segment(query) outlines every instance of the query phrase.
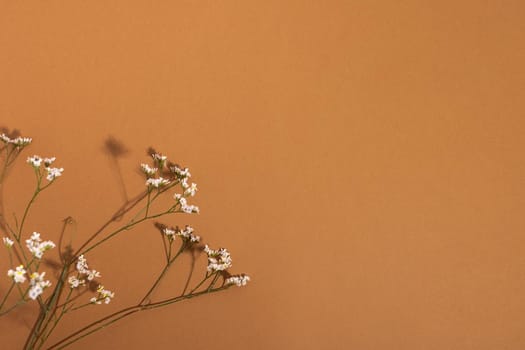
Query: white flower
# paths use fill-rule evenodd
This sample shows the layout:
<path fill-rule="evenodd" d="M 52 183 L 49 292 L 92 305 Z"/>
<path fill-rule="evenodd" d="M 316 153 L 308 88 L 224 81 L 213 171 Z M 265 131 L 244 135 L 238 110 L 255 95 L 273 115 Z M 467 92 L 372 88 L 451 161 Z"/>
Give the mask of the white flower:
<path fill-rule="evenodd" d="M 35 258 L 41 259 L 45 251 L 49 250 L 55 247 L 56 245 L 51 241 L 44 241 L 43 243 L 38 232 L 33 232 L 33 233 L 30 239 L 26 240 L 26 245 L 28 249 L 32 254 Z"/>
<path fill-rule="evenodd" d="M 155 153 L 151 155 L 153 159 L 159 161 L 163 161 L 167 160 L 167 157 L 160 154 Z"/>
<path fill-rule="evenodd" d="M 158 169 L 159 168 L 153 168 L 146 164 L 141 164 L 141 170 L 148 176 L 153 176 L 157 173 Z"/>
<path fill-rule="evenodd" d="M 178 193 L 174 194 L 174 198 L 179 204 L 183 205 L 187 205 L 187 202 L 186 198 L 185 198 L 180 194 L 176 194 Z"/>
<path fill-rule="evenodd" d="M 80 255 L 77 260 L 76 267 L 77 271 L 82 275 L 86 275 L 87 280 L 90 281 L 101 276 L 100 272 L 99 272 L 95 270 L 89 270 L 88 267 L 87 261 L 84 255 Z"/>
<path fill-rule="evenodd" d="M 14 241 L 7 237 L 5 237 L 4 236 L 3 241 L 5 245 L 5 246 L 9 248 L 10 247 L 14 244 Z"/>
<path fill-rule="evenodd" d="M 188 225 L 186 225 L 184 229 L 181 230 L 178 226 L 174 229 L 165 227 L 162 231 L 170 240 L 174 240 L 176 236 L 180 236 L 183 240 L 188 241 L 192 243 L 196 243 L 200 241 L 200 236 L 194 235 L 193 232 L 193 228 Z"/>
<path fill-rule="evenodd" d="M 32 139 L 30 138 L 22 137 L 18 137 L 12 140 L 10 142 L 19 147 L 22 147 L 28 145 L 32 142 Z"/>
<path fill-rule="evenodd" d="M 197 185 L 195 183 L 191 183 L 193 184 L 187 188 L 186 189 L 184 193 L 186 195 L 195 196 L 195 194 L 197 190 Z"/>
<path fill-rule="evenodd" d="M 45 252 L 46 251 L 55 247 L 56 245 L 55 246 L 54 242 L 48 240 L 41 243 L 41 250 L 42 248 Z"/>
<path fill-rule="evenodd" d="M 44 158 L 44 163 L 45 167 L 49 167 L 56 159 L 56 157 L 51 157 L 49 158 Z"/>
<path fill-rule="evenodd" d="M 88 271 L 87 276 L 88 281 L 90 281 L 94 279 L 94 278 L 98 278 L 101 277 L 101 273 L 95 270 L 90 270 L 92 271 Z"/>
<path fill-rule="evenodd" d="M 50 281 L 46 281 L 44 280 L 45 274 L 45 272 L 40 273 L 40 274 L 37 272 L 33 272 L 30 277 L 30 283 L 31 285 L 35 285 L 37 284 L 45 288 L 51 286 L 51 282 Z"/>
<path fill-rule="evenodd" d="M 160 177 L 156 179 L 152 178 L 150 178 L 146 181 L 146 185 L 149 186 L 157 188 L 159 188 L 166 185 L 170 183 L 169 180 Z"/>
<path fill-rule="evenodd" d="M 172 229 L 166 227 L 161 231 L 171 240 L 173 240 L 175 237 L 176 231 Z"/>
<path fill-rule="evenodd" d="M 109 304 L 112 298 L 113 300 L 114 296 L 114 293 L 108 290 L 104 289 L 104 286 L 100 285 L 97 289 L 97 297 L 90 298 L 90 302 L 93 303 L 97 304 L 101 304 L 102 300 L 103 300 L 105 304 Z"/>
<path fill-rule="evenodd" d="M 40 156 L 36 155 L 31 156 L 33 157 L 28 157 L 27 159 L 27 163 L 31 164 L 34 168 L 39 168 L 41 165 L 43 160 Z"/>
<path fill-rule="evenodd" d="M 34 300 L 38 298 L 37 297 L 43 293 L 43 288 L 39 285 L 35 285 L 31 287 L 29 291 L 29 297 Z"/>
<path fill-rule="evenodd" d="M 44 163 L 45 168 L 47 172 L 47 177 L 46 177 L 48 181 L 52 181 L 56 178 L 62 175 L 62 172 L 65 170 L 62 168 L 51 168 L 50 165 L 54 162 L 56 158 L 54 157 L 47 158 L 43 158 L 37 155 L 33 155 L 32 157 L 28 157 L 27 159 L 27 163 L 31 164 L 34 168 L 38 168 Z"/>
<path fill-rule="evenodd" d="M 76 265 L 76 269 L 80 275 L 76 276 L 71 276 L 67 279 L 69 284 L 72 289 L 86 284 L 86 280 L 91 281 L 102 276 L 99 271 L 93 270 L 89 270 L 87 260 L 84 255 L 80 255 L 77 260 Z M 79 278 L 83 275 L 85 275 L 85 278 Z"/>
<path fill-rule="evenodd" d="M 13 144 L 18 147 L 23 147 L 30 144 L 32 141 L 32 139 L 31 138 L 23 137 L 16 137 L 15 139 L 11 139 L 4 133 L 3 132 L 0 136 L 0 140 L 4 142 L 5 143 L 9 143 Z"/>
<path fill-rule="evenodd" d="M 46 167 L 47 175 L 46 179 L 49 181 L 52 181 L 63 174 L 61 173 L 65 170 L 62 168 L 54 168 Z"/>
<path fill-rule="evenodd" d="M 187 225 L 186 225 L 184 229 L 180 231 L 180 235 L 187 238 L 188 237 L 192 234 L 194 230 L 191 226 Z"/>
<path fill-rule="evenodd" d="M 87 261 L 84 257 L 84 255 L 80 255 L 78 258 L 76 266 L 77 271 L 82 274 L 86 274 L 89 273 L 87 262 Z"/>
<path fill-rule="evenodd" d="M 177 175 L 180 179 L 189 178 L 191 177 L 191 175 L 188 168 L 181 169 L 178 165 L 174 165 L 170 167 L 171 172 Z"/>
<path fill-rule="evenodd" d="M 240 274 L 242 275 L 235 275 L 230 277 L 225 280 L 225 282 L 227 285 L 232 284 L 234 284 L 238 286 L 238 287 L 245 286 L 250 279 L 250 277 L 244 274 Z"/>
<path fill-rule="evenodd" d="M 11 143 L 11 139 L 4 133 L 3 132 L 0 136 L 0 139 L 5 143 Z"/>
<path fill-rule="evenodd" d="M 191 214 L 192 213 L 198 213 L 200 212 L 199 207 L 198 207 L 194 205 L 185 205 L 181 207 L 182 211 L 185 213 Z"/>
<path fill-rule="evenodd" d="M 26 271 L 23 265 L 19 265 L 17 268 L 16 266 L 16 270 L 11 270 L 13 269 L 8 270 L 8 276 L 13 278 L 14 282 L 17 283 L 22 283 L 26 281 L 26 276 L 25 278 Z"/>
<path fill-rule="evenodd" d="M 52 285 L 50 281 L 44 281 L 45 271 L 40 274 L 37 273 L 37 272 L 33 272 L 30 277 L 30 281 L 31 287 L 29 291 L 29 297 L 34 300 L 40 295 L 42 294 L 44 289 Z"/>
<path fill-rule="evenodd" d="M 73 289 L 85 284 L 85 280 L 83 279 L 78 279 L 77 277 L 73 276 L 72 276 L 68 278 L 68 282 L 70 286 L 71 289 Z"/>
<path fill-rule="evenodd" d="M 31 238 L 29 239 L 40 242 L 41 241 L 40 237 L 40 233 L 36 232 L 33 232 Z"/>
<path fill-rule="evenodd" d="M 192 213 L 199 213 L 199 209 L 197 206 L 193 205 L 188 205 L 187 202 L 186 198 L 179 194 L 175 194 L 174 197 L 177 200 L 181 207 L 181 210 L 185 213 L 191 214 Z"/>
<path fill-rule="evenodd" d="M 225 248 L 221 248 L 217 250 L 212 250 L 206 245 L 204 249 L 208 256 L 208 265 L 207 270 L 211 272 L 219 271 L 223 271 L 227 269 L 232 266 L 232 260 L 229 253 Z"/>
<path fill-rule="evenodd" d="M 196 243 L 200 241 L 200 236 L 198 236 L 193 234 L 194 229 L 191 226 L 187 225 L 186 225 L 184 229 L 179 231 L 177 234 L 182 237 L 188 241 L 193 242 L 191 243 Z"/>
<path fill-rule="evenodd" d="M 155 163 L 156 164 L 157 164 L 159 168 L 163 168 L 166 161 L 167 161 L 167 157 L 160 154 L 155 153 L 151 155 Z"/>

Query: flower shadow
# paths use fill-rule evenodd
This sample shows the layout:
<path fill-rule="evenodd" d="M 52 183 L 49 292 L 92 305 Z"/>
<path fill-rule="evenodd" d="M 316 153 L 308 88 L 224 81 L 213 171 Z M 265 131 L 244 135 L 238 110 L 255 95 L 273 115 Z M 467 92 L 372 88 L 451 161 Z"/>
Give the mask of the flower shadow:
<path fill-rule="evenodd" d="M 129 152 L 128 148 L 122 142 L 112 135 L 109 135 L 104 142 L 103 150 L 108 156 L 110 160 L 110 164 L 117 180 L 120 190 L 123 201 L 127 202 L 129 199 L 121 169 L 119 162 L 119 159 L 125 157 Z"/>

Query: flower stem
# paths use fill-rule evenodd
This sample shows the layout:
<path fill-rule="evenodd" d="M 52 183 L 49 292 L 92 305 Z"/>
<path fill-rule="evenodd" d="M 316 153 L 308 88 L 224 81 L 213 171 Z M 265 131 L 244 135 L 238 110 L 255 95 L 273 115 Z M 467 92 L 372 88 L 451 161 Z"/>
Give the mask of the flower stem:
<path fill-rule="evenodd" d="M 31 330 L 24 346 L 24 350 L 32 350 L 43 334 L 42 333 L 46 328 L 49 322 L 56 311 L 56 306 L 60 297 L 63 287 L 65 279 L 69 270 L 69 264 L 64 264 L 64 265 L 56 286 L 50 298 L 46 301 L 45 306 L 40 312 L 38 317 L 35 322 Z M 49 315 L 49 311 L 52 309 L 54 310 Z"/>
<path fill-rule="evenodd" d="M 160 283 L 171 266 L 177 258 L 182 252 L 185 249 L 186 245 L 184 242 L 181 246 L 181 247 L 175 256 L 170 260 L 168 262 L 163 269 L 161 273 L 152 286 L 139 303 L 139 305 L 143 304 L 149 297 L 154 291 Z"/>
<path fill-rule="evenodd" d="M 0 311 L 1 311 L 8 297 L 12 291 L 15 285 L 15 282 L 13 281 L 10 287 L 6 293 L 6 294 L 3 299 L 0 305 Z"/>
<path fill-rule="evenodd" d="M 93 249 L 111 238 L 121 232 L 127 230 L 131 229 L 134 226 L 138 224 L 147 220 L 155 218 L 171 213 L 170 211 L 165 211 L 160 213 L 144 217 L 136 221 L 131 222 L 125 225 L 111 233 L 107 236 L 101 240 L 97 242 L 91 246 L 82 251 L 81 255 L 85 254 Z"/>
<path fill-rule="evenodd" d="M 108 221 L 107 221 L 83 243 L 81 247 L 77 249 L 77 250 L 73 255 L 74 257 L 80 255 L 79 252 L 81 251 L 102 232 L 112 223 L 120 219 L 124 214 L 128 212 L 141 202 L 147 195 L 145 191 L 134 197 L 134 199 L 129 201 L 119 208 Z"/>
<path fill-rule="evenodd" d="M 93 333 L 102 329 L 123 318 L 131 315 L 137 312 L 154 309 L 178 302 L 187 299 L 217 292 L 224 290 L 231 286 L 223 286 L 211 290 L 207 290 L 167 299 L 153 303 L 144 305 L 138 304 L 134 306 L 123 309 L 96 321 L 71 334 L 70 335 L 49 347 L 47 350 L 62 349 L 71 344 Z"/>

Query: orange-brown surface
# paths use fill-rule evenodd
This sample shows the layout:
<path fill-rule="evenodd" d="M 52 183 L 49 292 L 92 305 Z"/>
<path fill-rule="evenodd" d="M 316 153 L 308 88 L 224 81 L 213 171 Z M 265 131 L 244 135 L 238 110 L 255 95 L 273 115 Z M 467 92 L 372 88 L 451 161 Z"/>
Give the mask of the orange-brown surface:
<path fill-rule="evenodd" d="M 197 217 L 177 216 L 163 221 L 173 224 L 191 223 L 210 245 L 228 247 L 234 259 L 233 272 L 248 272 L 253 278 L 251 285 L 134 316 L 77 343 L 73 349 L 474 349 L 525 349 L 525 39 L 525 4 L 521 1 L 136 1 L 0 1 L 0 126 L 18 129 L 35 140 L 9 177 L 4 195 L 7 214 L 19 213 L 31 195 L 32 177 L 24 157 L 32 154 L 53 155 L 66 172 L 36 204 L 26 231 L 39 231 L 47 238 L 57 238 L 64 216 L 74 217 L 77 240 L 89 236 L 124 200 L 117 171 L 121 169 L 128 196 L 144 188 L 135 166 L 147 160 L 144 149 L 151 145 L 190 168 L 200 190 L 194 201 L 202 210 Z M 115 302 L 71 316 L 55 336 L 55 340 L 98 316 L 134 301 L 159 271 L 159 240 L 150 224 L 124 234 L 89 257 L 92 265 L 103 273 L 103 284 L 116 292 Z M 32 320 L 29 307 L 0 321 L 0 349 L 17 349 Z M 109 135 L 122 142 L 129 151 L 115 163 L 102 148 Z M 5 251 L 0 253 L 2 272 L 7 268 Z M 1 272 L 0 287 L 4 290 L 8 278 Z M 175 281 L 182 268 L 170 276 Z"/>

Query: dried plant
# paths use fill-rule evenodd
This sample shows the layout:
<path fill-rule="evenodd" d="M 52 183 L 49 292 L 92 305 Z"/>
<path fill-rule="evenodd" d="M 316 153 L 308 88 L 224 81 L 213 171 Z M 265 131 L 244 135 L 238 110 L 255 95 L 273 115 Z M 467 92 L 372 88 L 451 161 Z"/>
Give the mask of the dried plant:
<path fill-rule="evenodd" d="M 67 226 L 73 222 L 72 218 L 65 218 L 58 245 L 49 240 L 43 240 L 38 232 L 26 233 L 24 227 L 33 205 L 43 192 L 50 187 L 62 176 L 64 168 L 54 167 L 55 157 L 46 158 L 34 155 L 27 158 L 28 166 L 34 171 L 36 182 L 34 191 L 19 220 L 14 214 L 14 223 L 10 225 L 3 212 L 3 205 L 0 206 L 0 228 L 4 233 L 3 241 L 11 267 L 4 279 L 0 279 L 1 284 L 7 283 L 5 295 L 0 296 L 0 316 L 5 315 L 23 305 L 32 302 L 39 304 L 38 312 L 22 349 L 62 349 L 91 334 L 121 319 L 141 311 L 150 310 L 192 298 L 225 290 L 233 286 L 244 286 L 250 279 L 246 274 L 232 275 L 227 271 L 233 264 L 229 253 L 225 248 L 215 249 L 200 244 L 201 239 L 190 226 L 170 226 L 157 222 L 159 218 L 173 214 L 196 214 L 200 208 L 187 202 L 198 192 L 196 184 L 188 182 L 191 176 L 189 170 L 171 162 L 163 155 L 151 149 L 152 164 L 141 164 L 140 168 L 145 178 L 145 188 L 135 197 L 126 201 L 97 231 L 93 233 L 78 247 L 74 248 L 71 244 L 63 245 L 64 236 Z M 152 221 L 162 240 L 164 264 L 152 285 L 144 289 L 144 294 L 137 303 L 121 309 L 86 325 L 52 344 L 48 344 L 48 340 L 63 320 L 73 313 L 84 312 L 101 304 L 109 304 L 116 295 L 100 283 L 101 273 L 88 266 L 87 257 L 93 250 L 110 240 L 146 221 Z M 192 266 L 181 293 L 160 299 L 154 298 L 154 293 L 168 272 L 184 251 L 192 254 Z M 24 149 L 32 143 L 32 139 L 5 130 L 0 136 L 0 152 L 3 165 L 0 171 L 0 189 L 12 165 Z M 197 251 L 207 254 L 207 267 L 198 283 L 190 287 Z M 51 260 L 46 264 L 59 272 L 55 276 L 47 279 L 43 257 L 50 250 L 58 248 L 59 261 L 52 264 Z M 173 198 L 168 206 L 158 210 L 159 199 L 171 195 Z M 121 222 L 126 213 L 132 215 L 131 219 Z M 119 222 L 117 229 L 110 225 Z"/>

